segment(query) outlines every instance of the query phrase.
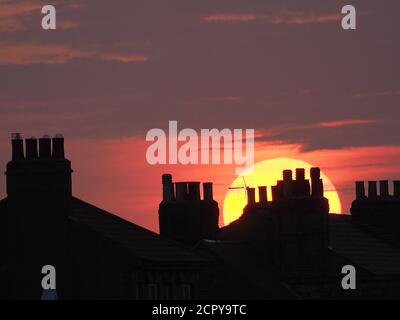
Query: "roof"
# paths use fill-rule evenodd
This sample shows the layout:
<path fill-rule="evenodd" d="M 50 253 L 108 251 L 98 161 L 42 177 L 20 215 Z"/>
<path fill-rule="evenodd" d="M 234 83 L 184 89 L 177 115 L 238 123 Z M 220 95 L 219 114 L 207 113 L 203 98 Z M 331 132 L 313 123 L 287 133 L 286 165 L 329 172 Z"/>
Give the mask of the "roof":
<path fill-rule="evenodd" d="M 73 198 L 72 203 L 72 212 L 70 219 L 81 224 L 83 224 L 110 239 L 122 247 L 127 249 L 136 256 L 145 261 L 160 263 L 164 262 L 173 263 L 195 264 L 207 262 L 204 259 L 198 256 L 187 248 L 171 240 L 165 238 L 155 233 L 92 205 L 77 198 Z"/>
<path fill-rule="evenodd" d="M 195 246 L 199 250 L 207 249 L 207 251 L 221 262 L 227 265 L 233 270 L 244 277 L 258 287 L 262 288 L 267 294 L 271 293 L 271 296 L 277 298 L 292 299 L 296 296 L 291 290 L 280 281 L 278 276 L 279 272 L 266 262 L 265 256 L 255 248 L 248 243 L 237 241 L 223 241 L 203 240 Z"/>
<path fill-rule="evenodd" d="M 379 237 L 379 235 L 375 235 L 368 232 L 359 225 L 349 215 L 330 215 L 330 245 L 332 250 L 342 256 L 350 260 L 374 274 L 383 276 L 392 275 L 400 275 L 400 249 L 393 245 L 389 242 Z"/>

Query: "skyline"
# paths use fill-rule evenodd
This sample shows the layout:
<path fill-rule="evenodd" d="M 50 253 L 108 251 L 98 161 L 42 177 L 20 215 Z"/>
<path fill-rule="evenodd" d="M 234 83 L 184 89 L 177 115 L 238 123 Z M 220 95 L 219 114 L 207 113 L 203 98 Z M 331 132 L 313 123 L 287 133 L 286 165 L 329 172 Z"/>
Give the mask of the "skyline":
<path fill-rule="evenodd" d="M 106 1 L 53 1 L 57 8 L 58 30 L 47 33 L 40 29 L 40 8 L 44 1 L 14 1 L 0 0 L 0 165 L 4 167 L 10 156 L 9 133 L 22 132 L 25 136 L 63 133 L 66 139 L 66 153 L 74 169 L 74 193 L 86 200 L 150 229 L 157 230 L 157 211 L 161 196 L 161 173 L 171 173 L 179 180 L 209 180 L 215 183 L 215 197 L 222 211 L 224 194 L 236 177 L 232 165 L 188 166 L 176 165 L 149 166 L 146 161 L 146 132 L 153 128 L 166 128 L 169 120 L 177 120 L 181 128 L 254 128 L 256 132 L 255 162 L 282 157 L 298 159 L 320 167 L 338 190 L 343 213 L 348 213 L 354 195 L 354 180 L 398 179 L 400 175 L 400 146 L 398 137 L 400 92 L 399 63 L 400 44 L 397 40 L 399 2 L 387 1 L 384 6 L 374 1 L 351 1 L 357 9 L 357 31 L 346 32 L 340 29 L 340 9 L 347 2 L 287 1 L 283 4 L 254 1 L 194 1 L 189 4 L 182 1 L 120 1 L 113 7 Z M 0 196 L 5 196 L 5 176 L 0 185 Z"/>

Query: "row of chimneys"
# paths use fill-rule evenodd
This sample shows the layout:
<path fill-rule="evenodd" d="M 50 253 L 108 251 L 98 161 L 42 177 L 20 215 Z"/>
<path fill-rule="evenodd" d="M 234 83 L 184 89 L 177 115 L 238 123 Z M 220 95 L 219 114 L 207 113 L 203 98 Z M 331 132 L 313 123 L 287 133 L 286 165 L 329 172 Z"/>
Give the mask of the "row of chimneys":
<path fill-rule="evenodd" d="M 12 160 L 17 161 L 27 159 L 25 160 L 46 159 L 64 159 L 64 139 L 62 135 L 58 134 L 54 137 L 52 139 L 46 135 L 41 138 L 37 139 L 33 137 L 25 139 L 25 151 L 24 148 L 24 141 L 20 133 L 14 133 L 11 135 L 12 151 Z"/>
<path fill-rule="evenodd" d="M 388 180 L 382 180 L 380 181 L 379 182 L 379 196 L 382 197 L 388 197 L 390 196 L 389 191 L 389 184 Z M 356 199 L 363 199 L 367 198 L 365 191 L 365 186 L 364 181 L 357 181 L 356 184 Z M 368 198 L 374 198 L 378 197 L 377 186 L 377 181 L 368 181 Z M 400 197 L 400 181 L 393 181 L 393 196 L 396 197 Z"/>
<path fill-rule="evenodd" d="M 163 201 L 168 202 L 176 201 L 179 202 L 190 200 L 191 201 L 201 201 L 200 190 L 200 182 L 179 182 L 173 183 L 171 174 L 162 174 L 163 194 Z M 205 201 L 213 201 L 213 184 L 209 182 L 205 182 L 203 185 L 203 197 Z"/>
<path fill-rule="evenodd" d="M 310 186 L 310 181 L 305 179 L 305 168 L 296 168 L 296 178 L 294 181 L 292 175 L 292 170 L 283 170 L 283 180 L 278 180 L 277 185 L 271 187 L 272 201 L 275 201 L 281 199 L 296 197 L 323 197 L 323 182 L 320 176 L 320 168 L 316 167 L 310 169 L 311 187 Z M 259 204 L 266 205 L 268 201 L 267 194 L 267 186 L 258 186 L 259 198 Z M 256 203 L 255 196 L 255 188 L 251 188 L 247 187 L 247 193 L 248 205 L 253 205 Z"/>

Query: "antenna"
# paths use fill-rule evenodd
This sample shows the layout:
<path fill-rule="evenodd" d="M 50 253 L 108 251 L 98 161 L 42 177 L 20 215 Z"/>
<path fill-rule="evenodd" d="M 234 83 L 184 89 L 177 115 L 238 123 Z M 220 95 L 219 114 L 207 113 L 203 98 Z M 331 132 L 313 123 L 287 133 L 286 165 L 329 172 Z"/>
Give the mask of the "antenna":
<path fill-rule="evenodd" d="M 232 190 L 236 190 L 243 189 L 244 191 L 244 196 L 245 200 L 247 197 L 247 191 L 246 193 L 247 188 L 246 181 L 244 177 L 245 176 L 242 176 L 243 184 L 243 186 L 234 187 L 230 187 L 227 189 Z"/>

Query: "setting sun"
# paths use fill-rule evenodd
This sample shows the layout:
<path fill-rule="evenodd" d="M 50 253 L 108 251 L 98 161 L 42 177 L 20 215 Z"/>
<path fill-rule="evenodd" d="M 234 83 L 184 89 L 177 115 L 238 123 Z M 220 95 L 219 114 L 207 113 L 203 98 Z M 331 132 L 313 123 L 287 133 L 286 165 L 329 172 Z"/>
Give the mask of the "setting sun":
<path fill-rule="evenodd" d="M 276 185 L 277 180 L 282 180 L 282 171 L 286 169 L 290 169 L 294 171 L 297 168 L 304 168 L 306 171 L 306 178 L 309 179 L 309 170 L 314 166 L 306 162 L 300 160 L 289 158 L 276 158 L 259 162 L 245 171 L 233 181 L 224 199 L 223 214 L 224 226 L 239 218 L 246 203 L 246 193 L 245 186 L 249 187 L 268 186 L 268 199 L 272 198 L 270 186 Z M 340 199 L 335 187 L 328 177 L 321 171 L 321 177 L 324 183 L 324 196 L 329 200 L 330 210 L 331 213 L 341 213 L 341 206 Z M 256 200 L 258 200 L 258 195 L 256 195 Z"/>

